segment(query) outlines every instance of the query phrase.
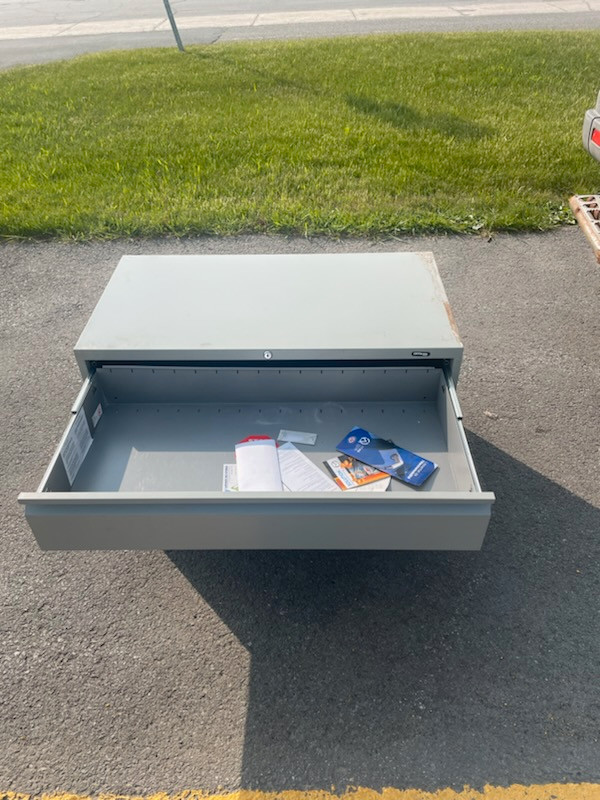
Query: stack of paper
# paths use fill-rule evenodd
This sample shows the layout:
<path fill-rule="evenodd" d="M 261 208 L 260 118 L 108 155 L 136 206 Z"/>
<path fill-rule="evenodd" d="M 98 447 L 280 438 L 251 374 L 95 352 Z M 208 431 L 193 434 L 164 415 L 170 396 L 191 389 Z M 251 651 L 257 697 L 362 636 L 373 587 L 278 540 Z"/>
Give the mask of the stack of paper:
<path fill-rule="evenodd" d="M 303 453 L 290 442 L 277 447 L 275 441 L 268 437 L 250 437 L 235 446 L 236 464 L 225 464 L 223 471 L 223 491 L 274 491 L 308 492 L 340 491 L 339 486 Z"/>
<path fill-rule="evenodd" d="M 235 448 L 237 471 L 237 480 L 239 491 L 282 491 L 283 487 L 276 444 L 273 439 L 266 437 L 259 438 L 249 438 L 237 444 Z"/>

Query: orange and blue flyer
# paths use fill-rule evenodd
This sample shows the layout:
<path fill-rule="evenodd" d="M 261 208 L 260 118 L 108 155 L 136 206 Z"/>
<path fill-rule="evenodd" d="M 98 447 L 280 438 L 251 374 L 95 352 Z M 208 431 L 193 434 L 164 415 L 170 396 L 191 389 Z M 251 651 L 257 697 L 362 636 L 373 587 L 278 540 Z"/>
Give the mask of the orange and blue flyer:
<path fill-rule="evenodd" d="M 378 470 L 373 467 L 361 462 L 350 456 L 341 456 L 324 461 L 326 467 L 332 475 L 335 482 L 342 490 L 354 489 L 383 479 L 387 479 L 388 475 L 384 472 Z"/>

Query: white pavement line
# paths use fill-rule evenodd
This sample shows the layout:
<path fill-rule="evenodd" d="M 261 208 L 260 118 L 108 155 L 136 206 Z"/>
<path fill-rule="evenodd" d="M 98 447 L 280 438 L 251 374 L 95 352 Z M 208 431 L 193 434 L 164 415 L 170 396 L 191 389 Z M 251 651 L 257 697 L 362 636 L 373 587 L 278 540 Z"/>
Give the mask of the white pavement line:
<path fill-rule="evenodd" d="M 556 7 L 552 6 L 550 2 L 514 2 L 512 3 L 482 4 L 464 5 L 466 6 L 458 5 L 453 6 L 461 15 L 466 16 L 513 15 L 528 14 L 565 13 Z"/>
<path fill-rule="evenodd" d="M 591 13 L 600 11 L 600 0 L 525 0 L 521 2 L 454 4 L 430 6 L 399 6 L 280 12 L 191 16 L 177 15 L 176 19 L 179 29 L 219 28 L 342 22 L 359 22 L 373 20 L 495 16 L 533 14 Z M 0 40 L 33 39 L 37 38 L 136 33 L 168 30 L 169 24 L 165 17 L 116 20 L 101 20 L 64 24 L 55 24 L 0 28 Z"/>
<path fill-rule="evenodd" d="M 51 24 L 22 27 L 12 27 L 0 29 L 0 39 L 19 39 L 38 38 L 53 37 L 72 26 L 72 24 Z"/>
<path fill-rule="evenodd" d="M 244 27 L 251 26 L 258 16 L 255 12 L 248 14 L 209 15 L 197 16 L 176 16 L 177 25 L 179 29 L 210 28 L 237 27 Z M 155 30 L 163 30 L 170 29 L 170 23 L 165 19 Z"/>
<path fill-rule="evenodd" d="M 71 36 L 109 34 L 139 32 L 149 32 L 154 30 L 167 19 L 161 18 L 128 19 L 120 20 L 101 20 L 90 22 L 82 22 L 74 25 L 68 29 L 57 34 L 57 36 Z"/>
<path fill-rule="evenodd" d="M 552 0 L 551 4 L 562 11 L 578 13 L 583 12 L 596 11 L 600 10 L 600 0 L 574 0 Z"/>
<path fill-rule="evenodd" d="M 291 12 L 272 12 L 259 14 L 257 19 L 254 25 L 275 25 L 305 23 L 336 22 L 342 22 L 355 21 L 355 17 L 350 9 L 334 9 L 330 10 L 301 11 Z"/>
<path fill-rule="evenodd" d="M 458 17 L 462 15 L 450 6 L 405 6 L 403 7 L 369 8 L 361 9 L 354 9 L 354 13 L 357 20 L 362 21 L 373 20 L 413 18 L 429 18 Z"/>

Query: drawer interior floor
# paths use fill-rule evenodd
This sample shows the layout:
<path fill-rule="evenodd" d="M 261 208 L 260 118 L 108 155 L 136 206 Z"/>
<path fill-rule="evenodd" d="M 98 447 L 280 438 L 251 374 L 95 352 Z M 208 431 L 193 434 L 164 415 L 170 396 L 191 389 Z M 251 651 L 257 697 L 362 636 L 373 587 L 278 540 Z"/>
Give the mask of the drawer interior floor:
<path fill-rule="evenodd" d="M 106 406 L 95 433 L 93 444 L 73 483 L 71 491 L 221 491 L 223 463 L 233 463 L 235 443 L 250 434 L 264 434 L 276 438 L 281 428 L 318 433 L 317 445 L 298 448 L 324 469 L 323 460 L 336 456 L 336 445 L 353 426 L 357 425 L 437 462 L 440 468 L 421 491 L 459 490 L 469 488 L 460 485 L 455 476 L 465 469 L 456 470 L 456 459 L 465 459 L 461 453 L 449 452 L 435 402 L 429 400 L 394 402 L 251 403 L 243 404 L 211 403 L 194 404 L 190 403 L 114 403 Z M 392 479 L 390 491 L 415 493 L 415 489 Z"/>

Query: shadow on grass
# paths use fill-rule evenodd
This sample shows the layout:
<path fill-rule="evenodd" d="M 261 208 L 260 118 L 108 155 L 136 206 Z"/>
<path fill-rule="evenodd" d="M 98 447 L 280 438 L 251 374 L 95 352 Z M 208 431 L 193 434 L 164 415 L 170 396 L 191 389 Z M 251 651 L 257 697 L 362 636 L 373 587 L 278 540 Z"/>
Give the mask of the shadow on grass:
<path fill-rule="evenodd" d="M 475 123 L 450 113 L 437 113 L 426 115 L 407 105 L 400 103 L 376 101 L 361 97 L 348 95 L 345 100 L 351 108 L 377 119 L 396 128 L 412 132 L 430 131 L 442 134 L 448 138 L 465 139 L 479 139 L 491 136 L 494 131 L 489 127 Z"/>
<path fill-rule="evenodd" d="M 449 138 L 468 140 L 474 140 L 492 136 L 495 132 L 491 127 L 470 121 L 455 114 L 442 112 L 430 114 L 423 114 L 410 106 L 402 103 L 386 101 L 378 101 L 354 95 L 333 95 L 307 83 L 287 78 L 228 57 L 221 52 L 217 54 L 203 50 L 191 51 L 193 56 L 202 60 L 217 60 L 243 71 L 267 80 L 273 84 L 295 91 L 311 94 L 316 97 L 335 97 L 345 101 L 350 108 L 399 129 L 414 132 L 430 131 L 439 133 Z"/>
<path fill-rule="evenodd" d="M 449 138 L 474 140 L 492 136 L 495 132 L 491 127 L 470 121 L 455 114 L 440 112 L 429 114 L 423 114 L 410 106 L 402 103 L 386 101 L 378 101 L 354 95 L 334 95 L 307 83 L 290 79 L 239 61 L 223 54 L 202 49 L 191 51 L 191 55 L 201 60 L 216 60 L 242 71 L 267 80 L 281 87 L 320 97 L 338 98 L 345 101 L 348 106 L 361 113 L 372 117 L 396 128 L 413 132 L 430 131 L 439 133 Z"/>
<path fill-rule="evenodd" d="M 483 484 L 498 493 L 491 523 L 482 552 L 213 552 L 173 551 L 167 555 L 231 629 L 251 655 L 241 786 L 269 790 L 341 787 L 347 784 L 424 788 L 471 785 L 600 780 L 600 762 L 597 758 L 597 723 L 600 700 L 597 666 L 599 660 L 597 568 L 589 554 L 597 551 L 600 510 L 471 433 L 469 437 Z"/>
<path fill-rule="evenodd" d="M 316 96 L 324 97 L 329 94 L 308 83 L 292 80 L 286 77 L 258 68 L 254 65 L 239 59 L 235 59 L 226 55 L 221 51 L 216 51 L 209 49 L 204 48 L 196 50 L 190 50 L 189 54 L 194 57 L 204 61 L 220 62 L 236 69 L 243 74 L 250 73 L 255 77 L 262 78 L 275 85 L 292 90 L 310 94 Z"/>

